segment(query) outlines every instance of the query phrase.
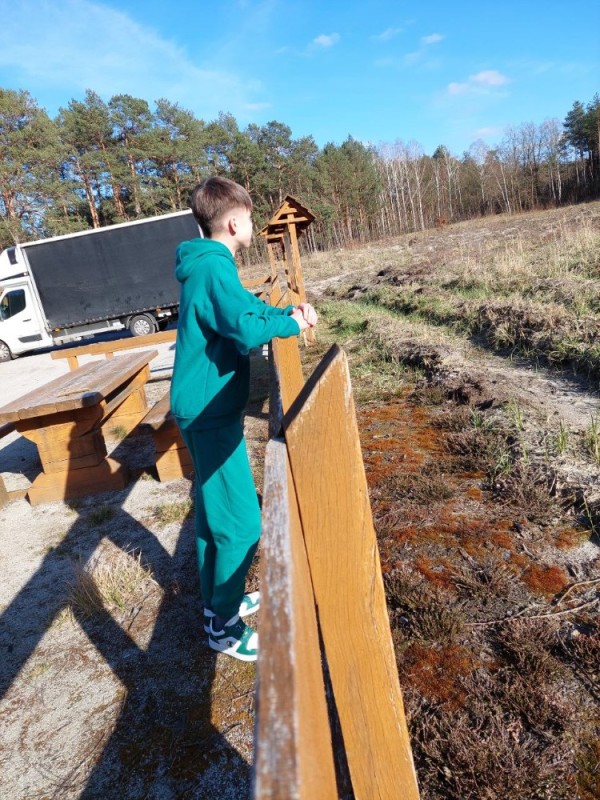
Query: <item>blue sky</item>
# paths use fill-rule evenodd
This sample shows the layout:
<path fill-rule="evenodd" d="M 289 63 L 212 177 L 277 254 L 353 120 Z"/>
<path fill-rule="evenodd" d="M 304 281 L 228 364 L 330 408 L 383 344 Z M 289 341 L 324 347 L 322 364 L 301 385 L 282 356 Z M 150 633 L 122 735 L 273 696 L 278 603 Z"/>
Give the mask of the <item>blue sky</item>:
<path fill-rule="evenodd" d="M 480 137 L 490 146 L 500 140 L 506 127 L 555 117 L 562 121 L 576 99 L 587 103 L 600 88 L 600 2 L 578 6 L 556 0 L 454 2 L 401 0 L 223 0 L 169 3 L 155 0 L 0 0 L 0 87 L 28 90 L 51 115 L 91 87 L 107 100 L 114 94 L 127 93 L 153 101 L 163 96 L 209 122 L 221 111 L 231 112 L 242 126 L 276 120 L 290 125 L 294 137 L 313 135 L 320 146 L 349 136 L 375 144 L 415 140 L 429 153 L 442 143 L 458 156 Z"/>

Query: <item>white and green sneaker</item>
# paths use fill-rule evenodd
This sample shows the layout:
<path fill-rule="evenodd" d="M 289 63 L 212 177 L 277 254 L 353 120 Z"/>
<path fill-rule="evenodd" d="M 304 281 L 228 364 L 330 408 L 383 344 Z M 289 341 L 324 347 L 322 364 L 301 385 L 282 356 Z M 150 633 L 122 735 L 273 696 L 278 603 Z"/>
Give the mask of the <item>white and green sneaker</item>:
<path fill-rule="evenodd" d="M 239 609 L 238 613 L 241 618 L 244 618 L 253 614 L 259 610 L 260 606 L 260 592 L 256 591 L 244 595 Z M 214 612 L 210 609 L 206 607 L 204 609 L 204 632 L 209 633 L 210 620 L 215 616 Z"/>
<path fill-rule="evenodd" d="M 222 625 L 222 630 L 214 631 L 214 617 L 210 619 L 208 642 L 212 649 L 243 661 L 253 662 L 257 660 L 258 648 L 258 634 L 251 628 L 237 614 Z"/>

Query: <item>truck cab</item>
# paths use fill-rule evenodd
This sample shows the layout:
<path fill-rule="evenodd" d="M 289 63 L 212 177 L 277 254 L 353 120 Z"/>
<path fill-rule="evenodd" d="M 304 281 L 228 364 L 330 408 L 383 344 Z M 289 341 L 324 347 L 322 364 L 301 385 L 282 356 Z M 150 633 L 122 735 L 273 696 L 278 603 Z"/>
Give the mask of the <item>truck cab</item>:
<path fill-rule="evenodd" d="M 40 347 L 52 345 L 53 341 L 46 331 L 35 289 L 27 272 L 26 265 L 20 260 L 18 248 L 14 246 L 0 254 L 0 361 L 6 361 L 14 356 Z"/>

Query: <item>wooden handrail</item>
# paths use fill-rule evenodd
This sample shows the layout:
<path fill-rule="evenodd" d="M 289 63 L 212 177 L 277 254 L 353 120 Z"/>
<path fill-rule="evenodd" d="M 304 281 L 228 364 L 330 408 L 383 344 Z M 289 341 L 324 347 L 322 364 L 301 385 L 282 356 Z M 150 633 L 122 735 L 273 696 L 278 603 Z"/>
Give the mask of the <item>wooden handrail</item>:
<path fill-rule="evenodd" d="M 115 352 L 149 346 L 167 342 L 176 341 L 177 330 L 173 329 L 137 337 L 127 337 L 106 342 L 98 342 L 60 350 L 56 350 L 51 353 L 51 359 L 67 359 L 69 368 L 74 371 L 79 365 L 78 357 L 90 355 L 103 355 L 107 358 L 112 358 Z M 258 295 L 261 299 L 268 300 L 275 285 L 273 275 L 267 275 L 260 278 L 243 281 L 242 285 L 249 290 L 258 287 L 265 287 Z"/>
<path fill-rule="evenodd" d="M 258 669 L 254 800 L 271 800 L 290 797 L 330 799 L 351 788 L 356 797 L 417 800 L 419 796 L 392 641 L 349 376 L 345 354 L 337 346 L 331 349 L 304 386 L 296 339 L 272 341 L 270 436 L 265 463 L 261 576 L 263 598 Z M 324 695 L 322 672 L 314 666 L 324 658 L 333 696 Z M 322 653 L 311 629 L 317 618 Z M 330 716 L 325 720 L 322 703 L 327 696 Z M 340 737 L 332 720 L 339 720 Z M 338 787 L 332 784 L 336 771 Z"/>
<path fill-rule="evenodd" d="M 272 439 L 267 446 L 265 462 L 265 497 L 263 507 L 263 525 L 261 557 L 261 619 L 258 673 L 258 711 L 257 716 L 254 779 L 254 797 L 261 800 L 296 798 L 300 800 L 338 800 L 335 771 L 321 661 L 316 614 L 310 583 L 310 575 L 296 497 L 294 491 L 285 443 L 282 439 Z"/>
<path fill-rule="evenodd" d="M 79 366 L 78 358 L 85 355 L 103 355 L 107 358 L 112 358 L 115 352 L 140 348 L 167 342 L 176 341 L 177 330 L 169 330 L 143 336 L 118 339 L 106 342 L 98 342 L 66 349 L 53 351 L 51 355 L 51 359 L 67 359 L 71 371 Z"/>

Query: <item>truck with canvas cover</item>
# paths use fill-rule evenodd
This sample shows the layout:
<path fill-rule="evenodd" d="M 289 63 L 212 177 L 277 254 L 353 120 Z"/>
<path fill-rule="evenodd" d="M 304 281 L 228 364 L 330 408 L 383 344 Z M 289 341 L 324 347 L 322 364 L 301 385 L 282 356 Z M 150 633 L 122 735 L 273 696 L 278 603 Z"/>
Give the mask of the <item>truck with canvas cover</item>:
<path fill-rule="evenodd" d="M 22 353 L 64 343 L 102 332 L 129 329 L 134 336 L 155 332 L 177 318 L 179 299 L 179 285 L 174 275 L 175 251 L 179 242 L 202 235 L 190 210 L 41 240 L 19 244 L 0 253 L 0 362 Z"/>

